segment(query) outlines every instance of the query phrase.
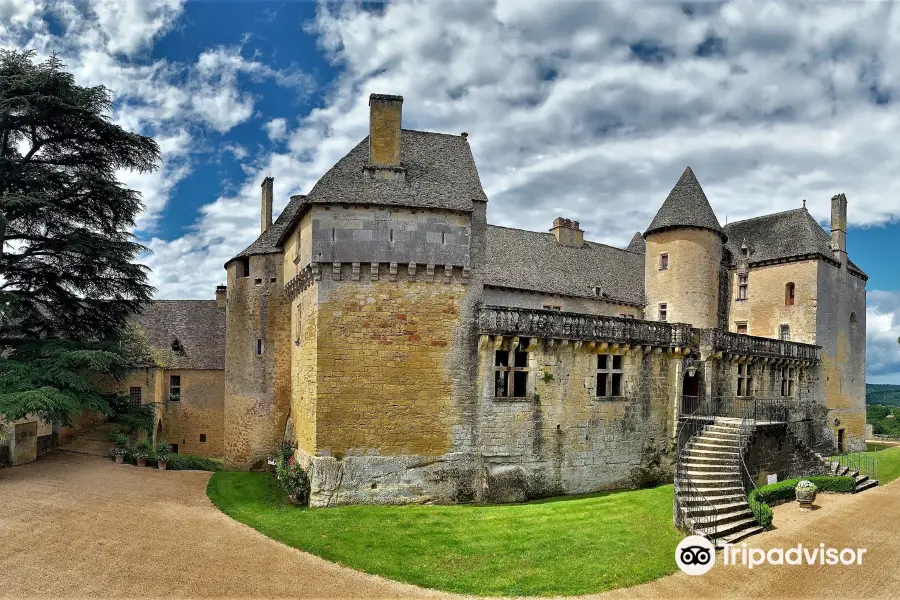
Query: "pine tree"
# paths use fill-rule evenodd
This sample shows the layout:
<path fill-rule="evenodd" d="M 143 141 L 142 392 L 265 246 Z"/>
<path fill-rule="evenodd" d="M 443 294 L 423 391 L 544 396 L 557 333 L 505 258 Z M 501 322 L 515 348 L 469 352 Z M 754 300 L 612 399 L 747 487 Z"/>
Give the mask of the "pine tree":
<path fill-rule="evenodd" d="M 56 56 L 38 64 L 33 51 L 19 52 L 0 49 L 0 415 L 12 420 L 31 413 L 50 421 L 67 422 L 69 413 L 84 408 L 108 410 L 109 397 L 97 390 L 99 375 L 115 377 L 123 368 L 122 357 L 108 341 L 115 340 L 127 322 L 153 294 L 145 267 L 135 260 L 145 249 L 130 231 L 143 207 L 139 193 L 116 180 L 117 170 L 153 171 L 158 165 L 161 152 L 153 139 L 126 131 L 111 121 L 112 97 L 106 87 L 79 87 Z"/>

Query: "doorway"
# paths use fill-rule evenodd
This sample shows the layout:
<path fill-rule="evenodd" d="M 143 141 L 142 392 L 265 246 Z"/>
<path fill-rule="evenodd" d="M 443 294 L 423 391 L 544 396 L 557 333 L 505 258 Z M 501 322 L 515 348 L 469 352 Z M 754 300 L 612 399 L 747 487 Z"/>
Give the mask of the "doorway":
<path fill-rule="evenodd" d="M 844 451 L 844 434 L 845 430 L 842 428 L 837 430 L 837 449 L 839 454 L 842 454 Z"/>
<path fill-rule="evenodd" d="M 700 379 L 699 375 L 696 371 L 692 376 L 690 373 L 684 375 L 682 387 L 682 392 L 681 413 L 684 415 L 694 413 L 699 407 Z"/>

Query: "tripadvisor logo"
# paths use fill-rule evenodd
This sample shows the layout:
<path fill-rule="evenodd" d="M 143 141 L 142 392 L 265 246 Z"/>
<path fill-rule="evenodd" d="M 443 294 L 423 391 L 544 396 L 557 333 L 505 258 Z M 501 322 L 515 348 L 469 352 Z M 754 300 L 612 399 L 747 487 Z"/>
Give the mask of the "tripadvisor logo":
<path fill-rule="evenodd" d="M 716 557 L 714 545 L 706 538 L 698 535 L 692 535 L 683 539 L 676 548 L 675 555 L 676 563 L 681 570 L 689 575 L 702 575 L 708 572 L 714 566 Z"/>

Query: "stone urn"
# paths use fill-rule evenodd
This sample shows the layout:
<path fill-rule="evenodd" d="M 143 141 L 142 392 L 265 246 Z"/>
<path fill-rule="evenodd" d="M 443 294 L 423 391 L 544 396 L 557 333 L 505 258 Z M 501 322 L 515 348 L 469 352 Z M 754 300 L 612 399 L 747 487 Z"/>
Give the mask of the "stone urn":
<path fill-rule="evenodd" d="M 158 462 L 157 460 L 159 470 L 166 470 L 167 468 L 168 461 L 160 460 Z"/>
<path fill-rule="evenodd" d="M 138 457 L 137 460 L 137 466 L 140 467 L 146 467 L 147 463 L 147 457 Z"/>
<path fill-rule="evenodd" d="M 802 480 L 795 486 L 795 495 L 801 510 L 807 511 L 812 509 L 812 504 L 816 497 L 817 489 L 815 485 L 810 481 L 806 480 Z"/>
<path fill-rule="evenodd" d="M 124 462 L 124 454 L 122 453 L 116 453 L 115 456 L 115 460 L 116 464 L 123 464 Z"/>

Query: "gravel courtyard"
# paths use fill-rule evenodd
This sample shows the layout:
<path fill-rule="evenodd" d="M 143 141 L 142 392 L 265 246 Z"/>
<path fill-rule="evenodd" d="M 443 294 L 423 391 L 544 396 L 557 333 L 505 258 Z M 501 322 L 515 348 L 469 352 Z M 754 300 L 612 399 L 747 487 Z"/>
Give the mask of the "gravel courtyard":
<path fill-rule="evenodd" d="M 0 469 L 0 597 L 203 598 L 383 598 L 436 597 L 444 595 L 352 571 L 282 545 L 227 517 L 214 508 L 204 494 L 209 472 L 165 472 L 122 465 L 94 456 L 58 451 L 28 465 Z M 895 598 L 900 587 L 900 573 L 894 567 L 900 544 L 895 525 L 900 521 L 900 486 L 892 484 L 857 495 L 819 495 L 818 510 L 801 515 L 793 503 L 775 507 L 775 529 L 749 540 L 750 547 L 791 547 L 800 542 L 807 546 L 863 547 L 868 549 L 862 566 L 764 566 L 753 569 L 719 566 L 703 577 L 690 577 L 680 573 L 636 587 L 603 594 L 602 598 L 636 598 L 735 597 L 748 598 L 833 597 L 835 593 L 852 598 Z"/>

